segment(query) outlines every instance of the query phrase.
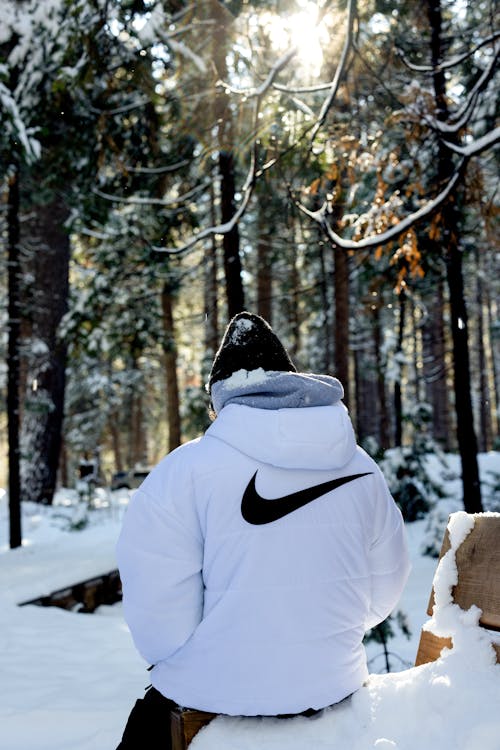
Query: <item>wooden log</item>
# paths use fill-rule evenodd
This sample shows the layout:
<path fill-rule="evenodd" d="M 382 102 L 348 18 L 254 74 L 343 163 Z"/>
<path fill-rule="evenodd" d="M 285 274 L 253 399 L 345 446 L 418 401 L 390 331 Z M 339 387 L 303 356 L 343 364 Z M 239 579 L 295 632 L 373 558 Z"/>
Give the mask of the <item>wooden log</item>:
<path fill-rule="evenodd" d="M 64 589 L 58 590 L 32 600 L 21 602 L 20 606 L 32 604 L 43 606 L 53 606 L 82 612 L 91 613 L 102 604 L 114 604 L 122 599 L 121 583 L 118 570 L 107 573 L 72 585 Z"/>
<path fill-rule="evenodd" d="M 186 750 L 194 737 L 202 727 L 209 723 L 218 714 L 179 707 L 171 711 L 171 724 L 172 750 Z"/>
<path fill-rule="evenodd" d="M 486 629 L 500 632 L 500 516 L 491 516 L 483 514 L 475 514 L 474 527 L 456 551 L 456 562 L 458 574 L 458 584 L 452 588 L 453 601 L 466 611 L 474 604 L 482 610 L 478 624 Z M 429 632 L 422 630 L 415 663 L 416 666 L 437 659 L 444 647 L 452 648 L 451 638 L 440 638 Z M 443 557 L 450 548 L 449 534 L 446 528 L 439 559 Z M 427 610 L 427 615 L 432 616 L 434 604 L 434 589 L 432 588 Z M 492 644 L 497 654 L 497 662 L 500 662 L 500 645 Z"/>

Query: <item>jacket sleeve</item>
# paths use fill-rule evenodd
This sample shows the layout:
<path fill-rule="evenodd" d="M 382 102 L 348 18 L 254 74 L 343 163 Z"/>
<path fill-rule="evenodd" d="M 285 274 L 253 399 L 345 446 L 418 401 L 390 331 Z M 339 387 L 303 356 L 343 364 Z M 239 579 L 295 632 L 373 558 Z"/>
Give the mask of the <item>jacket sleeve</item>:
<path fill-rule="evenodd" d="M 123 590 L 123 605 L 124 615 L 137 649 L 144 659 L 152 665 L 168 658 L 187 641 L 201 620 L 203 607 L 203 583 L 201 574 L 203 547 L 189 478 L 186 473 L 177 471 L 175 459 L 170 462 L 171 454 L 147 478 L 140 489 L 135 492 L 128 507 L 116 548 L 116 554 Z"/>
<path fill-rule="evenodd" d="M 377 467 L 375 474 L 376 489 L 375 498 L 376 502 L 371 544 L 368 553 L 368 558 L 371 580 L 371 599 L 369 613 L 364 626 L 367 630 L 382 622 L 391 612 L 397 603 L 404 589 L 411 569 L 405 529 L 402 515 L 390 493 L 383 475 Z"/>

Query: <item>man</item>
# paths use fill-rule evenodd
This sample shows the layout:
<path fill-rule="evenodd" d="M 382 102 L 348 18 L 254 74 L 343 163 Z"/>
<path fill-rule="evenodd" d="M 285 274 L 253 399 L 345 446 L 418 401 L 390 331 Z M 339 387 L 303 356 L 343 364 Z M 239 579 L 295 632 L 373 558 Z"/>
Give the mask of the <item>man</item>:
<path fill-rule="evenodd" d="M 166 747 L 170 700 L 182 706 L 231 715 L 287 715 L 322 709 L 353 694 L 369 676 L 362 642 L 365 631 L 385 619 L 397 603 L 410 572 L 402 517 L 375 462 L 356 443 L 339 381 L 332 377 L 298 373 L 278 338 L 263 318 L 243 311 L 229 323 L 208 380 L 215 419 L 203 437 L 181 446 L 160 462 L 136 492 L 127 511 L 117 550 L 124 597 L 124 613 L 138 651 L 152 667 L 150 689 L 132 712 L 119 750 L 143 747 L 138 739 L 153 722 L 164 734 L 157 747 Z"/>

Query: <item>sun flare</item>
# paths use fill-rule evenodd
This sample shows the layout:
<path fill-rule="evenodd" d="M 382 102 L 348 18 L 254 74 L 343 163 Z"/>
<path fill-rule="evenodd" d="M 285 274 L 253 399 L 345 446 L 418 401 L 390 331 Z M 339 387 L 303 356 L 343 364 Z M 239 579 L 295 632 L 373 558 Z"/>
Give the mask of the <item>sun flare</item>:
<path fill-rule="evenodd" d="M 281 51 L 292 48 L 296 49 L 295 62 L 303 68 L 309 75 L 320 69 L 323 61 L 323 47 L 328 39 L 328 34 L 322 23 L 318 23 L 318 7 L 316 2 L 303 2 L 301 11 L 286 16 L 278 17 L 274 15 L 269 15 L 267 26 L 268 33 L 274 48 Z"/>

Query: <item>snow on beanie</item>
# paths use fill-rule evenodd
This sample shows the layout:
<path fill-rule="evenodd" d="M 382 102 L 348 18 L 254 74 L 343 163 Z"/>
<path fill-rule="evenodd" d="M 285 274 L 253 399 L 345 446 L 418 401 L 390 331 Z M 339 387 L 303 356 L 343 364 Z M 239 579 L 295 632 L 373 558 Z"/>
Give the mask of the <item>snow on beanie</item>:
<path fill-rule="evenodd" d="M 208 382 L 209 391 L 215 382 L 229 378 L 232 374 L 241 370 L 251 371 L 260 368 L 266 371 L 296 372 L 296 368 L 292 362 L 286 350 L 270 326 L 262 317 L 245 311 L 235 315 L 229 323 L 224 334 L 221 344 L 215 356 Z"/>

